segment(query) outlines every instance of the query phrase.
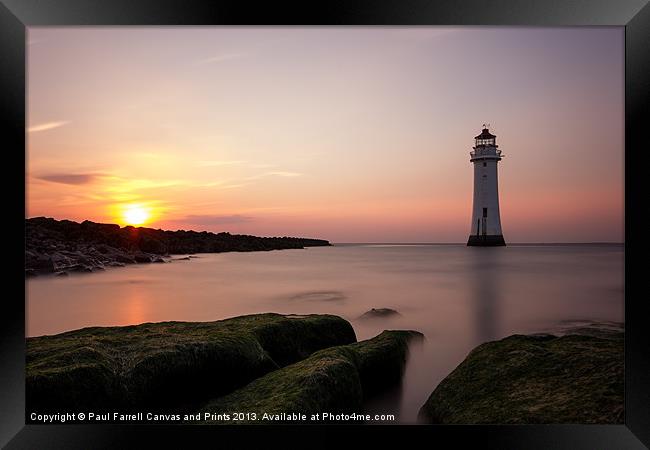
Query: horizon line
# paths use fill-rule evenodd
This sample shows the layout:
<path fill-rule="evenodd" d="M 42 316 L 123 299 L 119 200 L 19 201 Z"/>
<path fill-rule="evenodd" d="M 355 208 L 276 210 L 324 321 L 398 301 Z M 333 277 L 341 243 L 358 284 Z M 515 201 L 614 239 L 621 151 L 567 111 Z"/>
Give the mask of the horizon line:
<path fill-rule="evenodd" d="M 466 245 L 466 242 L 332 242 L 332 245 Z M 569 241 L 565 242 L 518 242 L 506 243 L 506 246 L 511 245 L 624 245 L 626 242 L 604 241 L 588 241 L 582 242 Z"/>
<path fill-rule="evenodd" d="M 258 237 L 294 237 L 304 239 L 324 240 L 328 242 L 332 245 L 466 245 L 466 241 L 462 242 L 333 242 L 326 238 L 309 237 L 291 236 L 287 235 L 283 236 L 276 235 L 272 236 L 263 236 L 255 235 Z M 91 222 L 104 225 L 116 225 L 121 228 L 125 228 L 129 226 L 136 228 L 147 228 L 164 231 L 183 231 L 206 232 L 216 234 L 220 233 L 239 234 L 224 230 L 220 232 L 204 230 L 191 230 L 179 229 L 173 230 L 169 229 L 155 228 L 151 226 L 141 225 L 121 225 L 117 223 L 101 222 L 97 222 L 87 219 L 80 222 L 70 219 L 57 219 L 53 217 L 43 216 L 32 216 L 26 215 L 25 220 L 35 219 L 39 218 L 52 219 L 56 221 L 68 221 L 80 224 L 85 221 Z M 625 245 L 624 241 L 620 242 L 612 241 L 593 241 L 575 242 L 577 241 L 555 242 L 551 241 L 547 242 L 534 242 L 517 242 L 507 243 L 507 245 Z"/>

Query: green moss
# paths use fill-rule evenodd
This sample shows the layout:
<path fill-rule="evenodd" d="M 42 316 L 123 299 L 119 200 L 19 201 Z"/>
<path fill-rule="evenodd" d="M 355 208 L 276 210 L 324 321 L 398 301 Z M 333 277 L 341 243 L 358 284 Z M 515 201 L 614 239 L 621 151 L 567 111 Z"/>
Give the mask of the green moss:
<path fill-rule="evenodd" d="M 231 393 L 208 403 L 199 411 L 202 416 L 207 412 L 216 415 L 236 412 L 255 413 L 259 419 L 265 414 L 300 413 L 309 415 L 317 413 L 360 412 L 364 397 L 395 384 L 402 375 L 407 356 L 409 340 L 423 337 L 420 333 L 412 331 L 385 331 L 375 338 L 353 344 L 325 349 L 317 352 L 304 360 L 270 373 Z M 241 423 L 247 421 L 233 420 L 232 414 L 229 420 L 207 420 L 202 423 Z M 264 423 L 260 419 L 254 423 Z"/>
<path fill-rule="evenodd" d="M 99 409 L 148 406 L 169 407 L 186 404 L 229 392 L 256 378 L 285 365 L 302 359 L 323 348 L 355 342 L 356 338 L 351 325 L 341 317 L 326 315 L 286 316 L 276 314 L 258 314 L 211 322 L 176 322 L 148 323 L 135 326 L 86 328 L 57 335 L 27 338 L 26 392 L 28 408 L 41 410 L 84 407 Z"/>
<path fill-rule="evenodd" d="M 529 424 L 540 423 L 623 423 L 623 368 L 624 364 L 623 333 L 611 333 L 605 337 L 572 334 L 560 337 L 547 335 L 541 336 L 514 335 L 499 341 L 486 343 L 474 349 L 460 365 L 439 384 L 420 411 L 420 416 L 428 422 L 450 424 L 505 423 Z"/>

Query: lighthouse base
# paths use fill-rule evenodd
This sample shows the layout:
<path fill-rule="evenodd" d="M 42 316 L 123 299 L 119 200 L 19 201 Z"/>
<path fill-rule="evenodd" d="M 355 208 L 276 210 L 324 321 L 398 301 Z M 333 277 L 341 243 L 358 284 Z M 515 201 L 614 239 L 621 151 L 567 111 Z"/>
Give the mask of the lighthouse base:
<path fill-rule="evenodd" d="M 506 246 L 505 240 L 502 235 L 470 235 L 466 246 Z"/>

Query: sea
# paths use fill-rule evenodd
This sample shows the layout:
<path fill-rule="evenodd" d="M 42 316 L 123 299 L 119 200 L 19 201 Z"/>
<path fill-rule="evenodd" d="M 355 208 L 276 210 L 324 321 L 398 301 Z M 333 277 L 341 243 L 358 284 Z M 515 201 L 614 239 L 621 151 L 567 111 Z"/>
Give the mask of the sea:
<path fill-rule="evenodd" d="M 165 321 L 213 321 L 241 315 L 268 312 L 291 314 L 335 314 L 347 319 L 354 327 L 358 340 L 368 339 L 387 329 L 408 329 L 420 331 L 426 336 L 424 342 L 412 346 L 401 385 L 365 404 L 365 412 L 396 416 L 390 423 L 417 423 L 418 411 L 438 384 L 479 344 L 500 339 L 513 334 L 560 333 L 568 327 L 596 322 L 624 324 L 624 244 L 512 244 L 505 247 L 479 248 L 457 244 L 339 244 L 328 247 L 261 252 L 198 254 L 186 261 L 175 255 L 168 264 L 139 264 L 87 274 L 72 274 L 68 277 L 40 276 L 26 280 L 26 331 L 28 336 L 50 335 L 90 326 L 113 326 Z M 367 319 L 360 316 L 373 308 L 390 308 L 400 313 L 390 317 Z"/>

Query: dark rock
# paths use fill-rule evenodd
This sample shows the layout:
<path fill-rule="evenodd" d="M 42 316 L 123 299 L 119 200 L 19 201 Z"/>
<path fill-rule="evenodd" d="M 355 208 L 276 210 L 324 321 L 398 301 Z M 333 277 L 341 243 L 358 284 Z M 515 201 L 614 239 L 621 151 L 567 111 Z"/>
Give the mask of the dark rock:
<path fill-rule="evenodd" d="M 105 264 L 111 267 L 123 267 L 126 265 L 122 262 L 114 261 L 110 261 Z"/>
<path fill-rule="evenodd" d="M 111 256 L 115 261 L 124 265 L 125 264 L 132 264 L 136 263 L 136 261 L 132 256 L 125 254 L 119 253 L 115 253 Z"/>
<path fill-rule="evenodd" d="M 386 308 L 372 308 L 371 310 L 366 312 L 359 317 L 359 319 L 385 318 L 400 316 L 402 315 L 394 309 Z"/>
<path fill-rule="evenodd" d="M 244 411 L 257 414 L 257 418 L 261 419 L 263 414 L 279 414 L 289 412 L 305 413 L 309 418 L 313 414 L 327 412 L 333 413 L 362 412 L 362 401 L 375 393 L 395 385 L 401 378 L 407 357 L 409 341 L 415 338 L 421 339 L 423 335 L 414 331 L 385 331 L 373 339 L 344 346 L 334 347 L 319 351 L 304 360 L 265 375 L 242 388 L 223 397 L 210 402 L 202 407 L 200 412 Z M 206 423 L 215 423 L 209 419 Z"/>
<path fill-rule="evenodd" d="M 56 272 L 55 275 L 58 276 L 69 276 L 68 272 L 62 271 L 58 272 Z"/>
<path fill-rule="evenodd" d="M 187 256 L 185 257 L 181 257 L 172 259 L 175 261 L 188 260 L 189 262 L 190 258 L 191 257 Z"/>
<path fill-rule="evenodd" d="M 81 264 L 74 264 L 76 265 L 68 266 L 65 270 L 76 272 L 82 272 L 89 273 L 93 271 L 92 267 Z"/>
<path fill-rule="evenodd" d="M 49 273 L 54 272 L 55 268 L 55 264 L 50 256 L 45 254 L 34 254 L 31 258 L 26 256 L 26 269 L 30 269 L 38 273 Z"/>
<path fill-rule="evenodd" d="M 54 271 L 64 270 L 74 265 L 76 262 L 63 253 L 57 253 L 52 254 L 50 258 L 52 262 Z"/>
<path fill-rule="evenodd" d="M 232 391 L 269 372 L 302 359 L 323 348 L 351 343 L 357 340 L 351 325 L 343 319 L 329 315 L 285 316 L 277 314 L 259 314 L 211 322 L 164 322 L 122 327 L 92 327 L 51 336 L 27 338 L 26 394 L 28 410 L 57 411 L 65 408 L 80 410 L 108 410 L 112 408 L 136 409 L 144 407 L 171 408 L 193 402 L 203 402 Z"/>
<path fill-rule="evenodd" d="M 114 250 L 114 249 L 104 244 L 98 244 L 96 248 L 97 251 L 102 254 L 112 253 Z"/>
<path fill-rule="evenodd" d="M 561 423 L 588 424 L 622 424 L 624 416 L 623 401 L 624 365 L 623 332 L 617 332 L 605 337 L 571 334 L 559 337 L 549 335 L 511 336 L 502 340 L 483 344 L 474 349 L 460 365 L 438 385 L 420 411 L 420 416 L 425 422 L 448 424 L 538 424 Z"/>
<path fill-rule="evenodd" d="M 139 248 L 143 251 L 148 253 L 163 254 L 167 251 L 167 247 L 163 241 L 157 238 L 146 235 L 143 235 L 139 243 Z"/>
<path fill-rule="evenodd" d="M 152 259 L 150 255 L 143 253 L 137 253 L 133 255 L 133 258 L 136 262 L 141 263 L 151 263 Z"/>

